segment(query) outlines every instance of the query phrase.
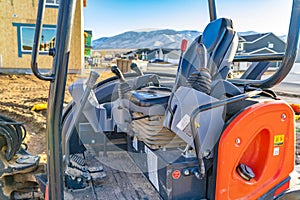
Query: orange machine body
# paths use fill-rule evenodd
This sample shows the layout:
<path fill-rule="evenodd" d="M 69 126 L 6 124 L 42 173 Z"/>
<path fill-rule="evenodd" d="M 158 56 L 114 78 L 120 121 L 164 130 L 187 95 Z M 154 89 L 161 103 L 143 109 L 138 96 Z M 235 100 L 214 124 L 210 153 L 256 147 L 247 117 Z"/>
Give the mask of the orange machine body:
<path fill-rule="evenodd" d="M 266 100 L 253 105 L 247 108 L 234 118 L 225 129 L 220 139 L 218 151 L 217 181 L 216 184 L 216 199 L 220 200 L 229 199 L 257 199 L 269 193 L 273 196 L 276 195 L 289 187 L 289 175 L 294 169 L 294 113 L 290 106 L 283 101 L 279 100 Z M 250 167 L 254 173 L 255 177 L 247 181 L 240 176 L 236 169 L 241 163 Z"/>

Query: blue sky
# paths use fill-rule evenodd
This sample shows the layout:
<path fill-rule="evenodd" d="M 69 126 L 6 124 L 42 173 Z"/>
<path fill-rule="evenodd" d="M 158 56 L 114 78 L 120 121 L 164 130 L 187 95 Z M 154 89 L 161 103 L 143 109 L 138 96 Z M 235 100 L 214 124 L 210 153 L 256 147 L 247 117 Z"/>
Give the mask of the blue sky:
<path fill-rule="evenodd" d="M 111 36 L 122 33 L 126 31 L 151 28 L 160 29 L 191 30 L 195 30 L 202 31 L 209 21 L 208 4 L 208 0 L 87 0 L 87 6 L 84 10 L 84 23 L 85 29 L 93 31 L 93 39 L 106 36 Z M 273 32 L 278 35 L 286 35 L 288 29 L 292 0 L 217 0 L 217 7 L 218 17 L 227 17 L 233 20 L 236 30 L 240 32 L 244 31 Z"/>

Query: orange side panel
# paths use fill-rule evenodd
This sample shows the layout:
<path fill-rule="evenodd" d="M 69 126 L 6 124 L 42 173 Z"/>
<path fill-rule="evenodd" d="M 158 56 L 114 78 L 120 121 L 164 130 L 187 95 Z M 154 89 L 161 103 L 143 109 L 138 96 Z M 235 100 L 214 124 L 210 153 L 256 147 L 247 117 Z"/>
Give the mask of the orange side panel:
<path fill-rule="evenodd" d="M 266 193 L 282 181 L 287 178 L 294 167 L 294 114 L 290 106 L 283 101 L 277 100 L 271 100 L 252 105 L 237 116 L 225 129 L 220 139 L 218 154 L 217 179 L 216 190 L 216 199 L 220 200 L 229 199 L 256 199 Z M 237 173 L 236 168 L 241 163 L 245 164 L 253 170 L 255 177 L 249 181 L 245 180 Z"/>

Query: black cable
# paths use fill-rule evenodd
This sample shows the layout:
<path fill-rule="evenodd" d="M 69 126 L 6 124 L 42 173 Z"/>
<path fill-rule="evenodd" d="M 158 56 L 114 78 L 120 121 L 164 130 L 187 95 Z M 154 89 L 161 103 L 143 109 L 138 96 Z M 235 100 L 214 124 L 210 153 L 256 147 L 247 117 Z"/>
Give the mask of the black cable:
<path fill-rule="evenodd" d="M 23 124 L 25 123 L 23 123 L 17 122 L 10 118 L 2 115 L 0 113 L 0 132 L 1 144 L 0 148 L 2 149 L 3 146 L 7 146 L 6 153 L 6 158 L 8 161 L 18 152 L 21 147 L 22 143 L 26 136 L 26 130 Z M 26 149 L 26 144 L 25 147 Z"/>

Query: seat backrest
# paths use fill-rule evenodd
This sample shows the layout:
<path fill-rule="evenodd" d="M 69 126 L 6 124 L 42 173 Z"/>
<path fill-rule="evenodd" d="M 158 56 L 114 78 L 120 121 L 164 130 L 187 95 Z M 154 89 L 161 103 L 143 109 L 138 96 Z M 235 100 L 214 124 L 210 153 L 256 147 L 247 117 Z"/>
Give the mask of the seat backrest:
<path fill-rule="evenodd" d="M 237 48 L 238 42 L 238 38 L 236 33 L 233 29 L 232 21 L 229 19 L 221 18 L 216 20 L 209 23 L 201 35 L 195 39 L 188 49 L 184 55 L 182 59 L 182 64 L 179 68 L 177 74 L 177 79 L 180 79 L 175 83 L 177 83 L 176 88 L 179 88 L 197 68 L 202 67 L 206 67 L 209 69 L 212 79 L 212 80 L 221 79 L 226 79 L 230 68 L 230 64 L 232 61 Z M 199 44 L 203 44 L 207 50 L 208 61 L 207 66 L 199 66 L 201 63 L 197 50 Z"/>
<path fill-rule="evenodd" d="M 187 116 L 191 116 L 192 112 L 199 106 L 217 100 L 215 96 L 204 93 L 199 90 L 192 88 L 186 84 L 190 76 L 195 72 L 200 71 L 199 68 L 207 68 L 211 77 L 211 86 L 217 85 L 219 87 L 213 88 L 213 94 L 217 96 L 221 96 L 225 93 L 224 90 L 231 87 L 230 83 L 226 84 L 223 90 L 222 85 L 215 83 L 222 83 L 226 78 L 230 69 L 230 65 L 237 49 L 238 41 L 237 33 L 233 29 L 232 22 L 230 19 L 220 18 L 208 24 L 202 34 L 197 38 L 191 44 L 181 60 L 181 65 L 178 70 L 176 79 L 176 83 L 174 87 L 168 103 L 168 108 L 165 115 L 164 126 L 174 132 L 185 141 L 192 146 L 193 140 L 184 130 L 187 127 L 181 127 L 181 121 Z M 209 110 L 206 114 L 201 116 L 207 116 L 201 119 L 201 137 L 209 133 L 210 137 L 215 138 L 219 138 L 216 134 L 220 133 L 224 123 L 220 114 L 223 112 L 223 107 L 219 107 L 221 108 Z M 203 52 L 201 46 L 205 46 L 207 53 L 207 62 L 203 62 L 199 59 L 203 59 Z M 210 145 L 206 146 L 207 147 L 211 148 L 214 143 L 212 138 L 205 142 Z M 198 80 L 203 77 L 195 77 L 194 79 L 201 84 L 205 80 Z M 211 119 L 217 120 L 218 118 L 218 123 L 211 123 Z M 220 92 L 216 91 L 217 88 L 221 88 Z M 234 94 L 239 92 L 234 90 Z"/>

